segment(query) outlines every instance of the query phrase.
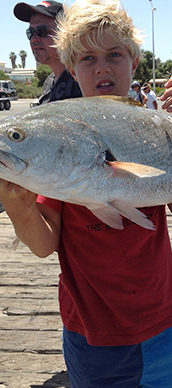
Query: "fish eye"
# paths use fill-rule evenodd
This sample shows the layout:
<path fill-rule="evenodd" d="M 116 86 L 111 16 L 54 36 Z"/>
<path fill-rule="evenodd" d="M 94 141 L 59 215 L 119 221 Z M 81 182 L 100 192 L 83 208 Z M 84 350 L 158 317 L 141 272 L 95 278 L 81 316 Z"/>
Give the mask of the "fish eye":
<path fill-rule="evenodd" d="M 20 142 L 25 138 L 25 134 L 24 133 L 21 129 L 15 128 L 11 128 L 7 130 L 7 132 L 9 139 L 10 139 L 16 142 Z"/>

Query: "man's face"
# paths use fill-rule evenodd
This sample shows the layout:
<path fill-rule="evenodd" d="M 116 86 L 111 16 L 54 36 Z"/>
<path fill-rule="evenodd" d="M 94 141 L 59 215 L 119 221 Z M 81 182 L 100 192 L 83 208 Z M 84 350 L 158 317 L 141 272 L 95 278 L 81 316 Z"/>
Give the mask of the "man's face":
<path fill-rule="evenodd" d="M 42 38 L 38 36 L 35 31 L 30 41 L 31 48 L 34 55 L 36 61 L 42 64 L 46 64 L 50 66 L 51 67 L 52 58 L 57 57 L 58 60 L 58 57 L 56 51 L 56 49 L 50 46 L 54 44 L 53 40 L 51 36 L 43 37 Z M 55 34 L 53 30 L 57 27 L 56 26 L 55 19 L 46 16 L 41 14 L 35 14 L 31 16 L 30 21 L 30 27 L 34 28 L 34 29 L 39 26 L 43 26 L 52 27 L 51 35 Z"/>
<path fill-rule="evenodd" d="M 138 64 L 138 58 L 134 61 L 132 60 L 128 50 L 125 46 L 116 40 L 108 31 L 104 31 L 103 36 L 103 42 L 99 44 L 100 50 L 87 43 L 84 36 L 82 42 L 86 51 L 83 55 L 78 55 L 75 60 L 74 70 L 70 70 L 72 74 L 79 84 L 83 94 L 86 97 L 90 96 L 109 95 L 127 96 L 130 87 L 131 81 Z"/>
<path fill-rule="evenodd" d="M 148 87 L 143 90 L 145 94 L 146 92 L 146 94 L 149 93 L 150 89 L 150 88 Z"/>

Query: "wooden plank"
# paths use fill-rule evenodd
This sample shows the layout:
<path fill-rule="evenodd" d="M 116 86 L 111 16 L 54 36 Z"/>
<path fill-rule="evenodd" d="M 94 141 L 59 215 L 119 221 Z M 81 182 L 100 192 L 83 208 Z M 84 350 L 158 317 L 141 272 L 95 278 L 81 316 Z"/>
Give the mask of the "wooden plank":
<path fill-rule="evenodd" d="M 8 388 L 6 387 L 13 388 L 66 388 L 71 388 L 71 387 L 66 371 L 63 371 L 59 372 L 53 375 L 51 374 L 40 374 L 32 372 L 30 375 L 30 373 L 14 372 L 13 374 L 9 374 L 8 371 L 4 376 L 0 374 L 0 380 L 5 383 L 0 383 L 0 388 Z"/>
<path fill-rule="evenodd" d="M 4 329 L 13 330 L 22 330 L 26 329 L 30 331 L 34 331 L 38 330 L 40 331 L 55 330 L 62 332 L 62 328 L 63 326 L 62 322 L 61 317 L 60 315 L 46 315 L 38 316 L 40 315 L 33 316 L 29 315 L 23 316 L 10 316 L 0 315 L 0 330 L 6 330 Z"/>
<path fill-rule="evenodd" d="M 4 285 L 15 286 L 13 285 L 20 286 L 38 286 L 42 287 L 45 286 L 45 277 L 47 276 L 42 277 L 34 275 L 35 276 L 29 276 L 25 275 L 21 276 L 20 273 L 18 276 L 14 276 L 7 274 L 5 275 L 6 276 L 2 275 L 0 281 L 0 286 L 6 286 Z M 58 284 L 58 282 L 56 274 L 55 273 L 53 277 L 48 276 L 46 282 L 48 287 L 49 286 L 57 286 Z"/>
<path fill-rule="evenodd" d="M 58 296 L 58 285 L 54 286 L 55 285 L 51 285 L 49 288 L 47 285 L 37 287 L 32 285 L 27 287 L 27 286 L 10 285 L 10 286 L 5 284 L 4 286 L 0 286 L 0 299 L 3 298 L 20 298 L 24 303 L 25 299 L 44 299 L 48 296 L 49 299 L 54 299 L 55 295 Z"/>
<path fill-rule="evenodd" d="M 5 352 L 4 353 L 0 352 L 0 361 L 1 359 L 0 368 L 0 373 L 3 374 L 6 372 L 10 373 L 17 371 L 22 370 L 26 373 L 31 373 L 33 372 L 38 373 L 42 373 L 46 374 L 46 372 L 54 374 L 58 371 L 65 369 L 65 364 L 63 356 L 60 354 L 51 354 L 45 355 L 47 354 L 27 353 L 23 353 L 13 352 L 9 353 Z"/>
<path fill-rule="evenodd" d="M 35 373 L 29 374 L 17 373 L 17 372 L 10 375 L 9 374 L 5 375 L 5 384 L 1 383 L 0 384 L 0 388 L 8 388 L 6 387 L 13 388 L 71 388 L 66 372 L 62 371 L 63 372 L 56 373 L 55 375 L 34 374 Z M 4 380 L 3 376 L 0 375 L 0 379 L 3 381 Z"/>
<path fill-rule="evenodd" d="M 0 330 L 16 330 L 41 331 L 45 331 L 57 330 L 60 334 L 58 335 L 61 335 L 63 326 L 60 314 L 58 315 L 34 315 L 36 316 L 26 315 L 22 316 L 22 315 L 18 316 L 12 315 L 8 316 L 3 314 L 0 314 Z"/>
<path fill-rule="evenodd" d="M 25 285 L 23 286 L 30 285 L 37 285 L 42 286 L 46 285 L 57 286 L 58 284 L 58 270 L 57 266 L 53 265 L 49 265 L 49 268 L 46 268 L 45 264 L 44 266 L 39 265 L 37 266 L 33 265 L 32 269 L 28 268 L 27 267 L 27 263 L 21 267 L 19 266 L 21 265 L 15 265 L 15 269 L 12 263 L 9 269 L 9 265 L 5 264 L 5 265 L 1 267 L 0 274 L 0 285 L 2 286 L 7 284 L 12 285 L 21 285 L 19 286 Z M 48 280 L 51 279 L 51 282 Z"/>
<path fill-rule="evenodd" d="M 40 275 L 48 276 L 48 274 L 52 275 L 54 271 L 57 271 L 57 275 L 60 271 L 59 265 L 57 265 L 57 262 L 48 263 L 48 267 L 47 268 L 47 263 L 42 262 L 37 262 L 37 261 L 32 263 L 24 262 L 23 259 L 21 263 L 16 263 L 15 261 L 10 263 L 1 261 L 1 265 L 0 274 L 2 273 L 2 275 L 5 274 L 10 271 L 12 274 L 16 275 L 16 273 L 20 273 L 22 274 L 23 272 L 32 275 L 36 273 Z"/>
<path fill-rule="evenodd" d="M 56 287 L 58 284 L 58 279 L 60 271 L 60 267 L 57 260 L 57 254 L 56 257 L 56 262 L 51 261 L 46 263 L 36 262 L 28 263 L 25 259 L 21 253 L 20 257 L 22 257 L 22 262 L 3 262 L 1 259 L 0 274 L 0 286 L 7 286 L 5 285 L 14 286 L 37 286 L 41 287 L 48 286 L 52 286 Z M 1 258 L 1 252 L 0 255 Z"/>
<path fill-rule="evenodd" d="M 48 294 L 47 292 L 47 297 L 37 300 L 39 299 L 27 299 L 23 300 L 19 298 L 2 298 L 0 301 L 0 307 L 3 314 L 11 315 L 27 315 L 29 314 L 33 316 L 39 315 L 52 314 L 56 314 L 56 316 L 59 312 L 59 308 L 57 298 L 56 296 L 56 299 L 48 299 Z"/>
<path fill-rule="evenodd" d="M 24 352 L 28 353 L 51 354 L 57 354 L 62 353 L 62 346 L 61 333 L 56 330 L 47 330 L 46 333 L 42 331 L 15 330 L 0 330 L 0 351 L 7 352 Z"/>
<path fill-rule="evenodd" d="M 3 386 L 11 388 L 56 388 L 71 388 L 67 374 L 64 359 L 62 355 L 45 355 L 22 353 L 0 353 L 0 388 L 4 388 Z"/>

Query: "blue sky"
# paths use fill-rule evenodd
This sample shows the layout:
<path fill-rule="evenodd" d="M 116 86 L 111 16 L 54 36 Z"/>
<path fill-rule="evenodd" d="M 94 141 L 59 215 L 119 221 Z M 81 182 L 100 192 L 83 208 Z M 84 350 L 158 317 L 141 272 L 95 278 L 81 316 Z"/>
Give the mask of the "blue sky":
<path fill-rule="evenodd" d="M 20 64 L 21 62 L 19 55 L 19 50 L 24 50 L 27 52 L 26 67 L 35 68 L 35 61 L 31 51 L 29 42 L 25 35 L 25 31 L 28 26 L 28 23 L 22 22 L 15 18 L 13 14 L 13 9 L 17 1 L 15 0 L 7 0 L 2 2 L 1 6 L 0 21 L 1 51 L 0 49 L 0 62 L 5 62 L 7 67 L 11 67 L 11 62 L 9 59 L 9 54 L 13 51 L 17 56 L 16 64 Z M 164 62 L 169 59 L 172 59 L 172 24 L 171 20 L 172 14 L 172 0 L 153 0 L 153 6 L 157 9 L 154 11 L 155 35 L 155 56 L 160 58 Z M 152 51 L 152 18 L 151 3 L 147 0 L 123 0 L 124 7 L 132 18 L 135 25 L 142 30 L 146 36 L 143 49 Z M 40 0 L 32 0 L 26 3 L 34 5 L 38 4 Z M 67 0 L 67 4 L 72 4 L 74 1 Z"/>

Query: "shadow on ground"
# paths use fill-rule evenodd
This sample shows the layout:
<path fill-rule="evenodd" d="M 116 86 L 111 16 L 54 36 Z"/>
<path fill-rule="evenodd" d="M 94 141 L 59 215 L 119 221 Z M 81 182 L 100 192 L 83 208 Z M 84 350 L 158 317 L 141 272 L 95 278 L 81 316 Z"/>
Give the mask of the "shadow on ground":
<path fill-rule="evenodd" d="M 62 371 L 62 372 L 56 374 L 51 378 L 47 380 L 41 385 L 32 385 L 29 387 L 34 388 L 63 388 L 61 387 L 67 388 L 71 388 L 71 387 L 67 372 L 66 371 Z"/>

